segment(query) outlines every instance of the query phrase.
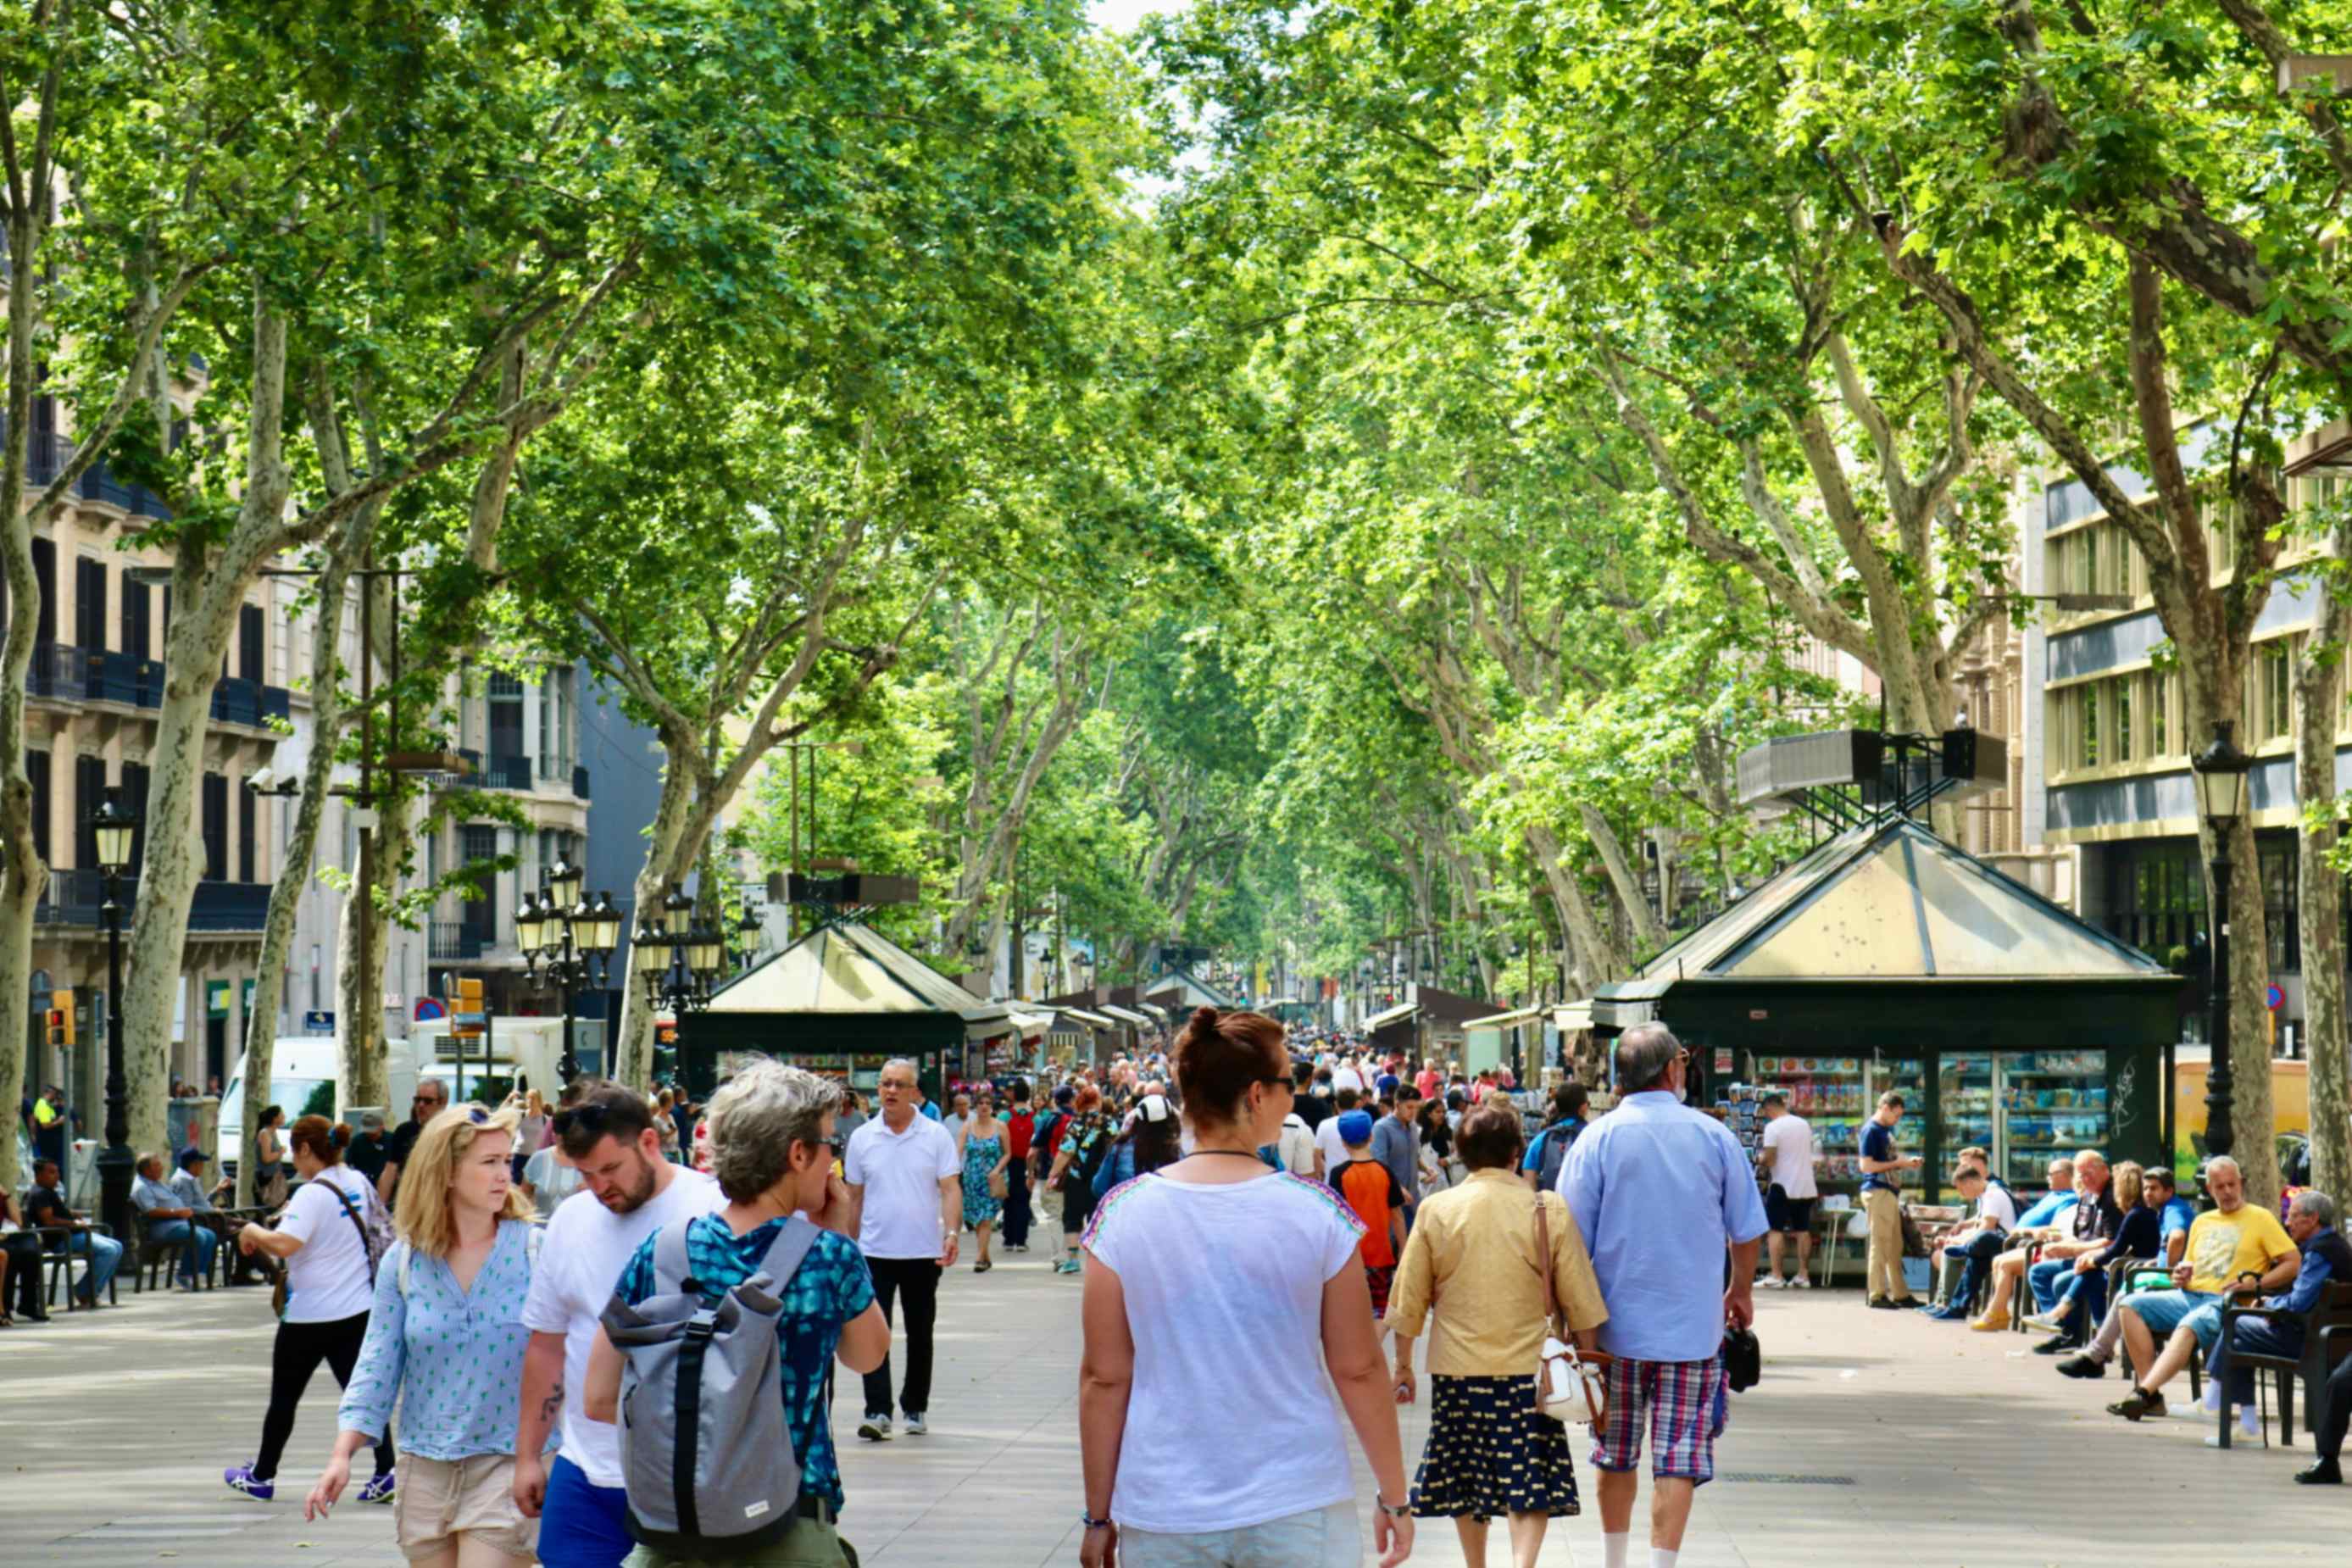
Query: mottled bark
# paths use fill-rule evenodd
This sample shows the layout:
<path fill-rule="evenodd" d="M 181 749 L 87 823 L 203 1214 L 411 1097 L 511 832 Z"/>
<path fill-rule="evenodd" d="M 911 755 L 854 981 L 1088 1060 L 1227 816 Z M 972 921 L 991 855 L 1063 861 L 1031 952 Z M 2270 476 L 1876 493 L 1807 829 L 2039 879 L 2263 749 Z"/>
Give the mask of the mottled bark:
<path fill-rule="evenodd" d="M 2299 843 L 2298 888 L 2314 1185 L 2332 1194 L 2352 1191 L 2352 1098 L 2348 1098 L 2346 959 L 2342 941 L 2343 878 L 2334 863 L 2341 839 L 2336 784 L 2336 732 L 2343 708 L 2344 667 L 2352 613 L 2341 586 L 2325 580 L 2321 607 L 2295 670 L 2296 795 L 2302 812 Z M 2333 531 L 2328 552 L 2337 563 L 2352 556 L 2352 522 L 2339 521 Z"/>

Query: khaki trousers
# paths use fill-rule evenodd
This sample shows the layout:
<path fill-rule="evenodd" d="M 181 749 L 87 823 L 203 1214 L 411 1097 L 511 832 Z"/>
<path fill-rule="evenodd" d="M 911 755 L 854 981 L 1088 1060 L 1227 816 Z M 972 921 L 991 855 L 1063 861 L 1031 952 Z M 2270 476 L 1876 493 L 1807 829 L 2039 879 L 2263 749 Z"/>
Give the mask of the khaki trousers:
<path fill-rule="evenodd" d="M 1862 1194 L 1869 1224 L 1866 1262 L 1866 1292 L 1869 1299 L 1901 1300 L 1910 1295 L 1902 1274 L 1903 1240 L 1899 1194 L 1887 1189 L 1873 1188 Z"/>

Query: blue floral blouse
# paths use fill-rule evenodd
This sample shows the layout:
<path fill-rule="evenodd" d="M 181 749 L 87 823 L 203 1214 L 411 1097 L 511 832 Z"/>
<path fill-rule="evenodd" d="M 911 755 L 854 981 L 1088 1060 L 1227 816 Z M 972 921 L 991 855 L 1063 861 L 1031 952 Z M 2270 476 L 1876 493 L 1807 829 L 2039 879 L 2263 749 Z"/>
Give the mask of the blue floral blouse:
<path fill-rule="evenodd" d="M 382 1437 L 397 1402 L 400 1407 L 399 1442 L 403 1451 L 442 1461 L 514 1451 L 523 1359 L 531 1334 L 520 1319 L 532 1271 L 528 1222 L 505 1220 L 470 1289 L 461 1289 L 446 1260 L 419 1253 L 413 1258 L 407 1298 L 400 1289 L 401 1261 L 411 1253 L 407 1242 L 396 1242 L 380 1260 L 367 1335 L 339 1410 L 339 1428 Z"/>
<path fill-rule="evenodd" d="M 876 1296 L 865 1258 L 855 1242 L 833 1231 L 822 1231 L 780 1300 L 781 1383 L 788 1435 L 803 1466 L 802 1492 L 823 1499 L 838 1511 L 845 1498 L 824 1390 L 843 1327 L 874 1303 Z M 705 1215 L 688 1220 L 688 1253 L 692 1273 L 710 1301 L 752 1276 L 777 1239 L 784 1219 L 772 1220 L 738 1237 L 719 1215 Z M 620 1277 L 615 1296 L 635 1308 L 654 1295 L 656 1233 L 646 1237 Z"/>

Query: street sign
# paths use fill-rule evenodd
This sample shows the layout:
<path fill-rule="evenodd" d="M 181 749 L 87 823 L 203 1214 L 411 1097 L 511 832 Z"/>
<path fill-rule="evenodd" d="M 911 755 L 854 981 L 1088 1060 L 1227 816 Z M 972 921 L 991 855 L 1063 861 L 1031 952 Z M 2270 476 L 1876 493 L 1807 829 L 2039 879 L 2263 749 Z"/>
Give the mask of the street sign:
<path fill-rule="evenodd" d="M 2284 993 L 2279 985 L 2273 984 L 2267 986 L 2265 997 L 2266 1005 L 2272 1012 L 2276 1012 L 2283 1008 L 2285 998 Z"/>
<path fill-rule="evenodd" d="M 479 978 L 457 977 L 453 981 L 454 994 L 449 997 L 453 1039 L 479 1038 L 485 1021 L 483 983 Z"/>
<path fill-rule="evenodd" d="M 334 1012 L 328 1010 L 307 1010 L 304 1015 L 303 1024 L 304 1033 L 331 1035 L 334 1030 Z"/>

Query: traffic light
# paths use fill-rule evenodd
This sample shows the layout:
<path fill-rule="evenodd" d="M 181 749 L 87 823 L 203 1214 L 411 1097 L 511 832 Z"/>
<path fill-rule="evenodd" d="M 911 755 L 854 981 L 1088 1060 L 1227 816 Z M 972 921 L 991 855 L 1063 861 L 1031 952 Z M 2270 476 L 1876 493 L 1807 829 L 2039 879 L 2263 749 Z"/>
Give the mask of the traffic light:
<path fill-rule="evenodd" d="M 47 1014 L 48 1042 L 51 1047 L 60 1048 L 75 1046 L 75 1004 L 73 993 L 68 988 L 53 991 L 51 1007 Z"/>

